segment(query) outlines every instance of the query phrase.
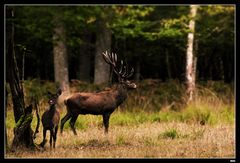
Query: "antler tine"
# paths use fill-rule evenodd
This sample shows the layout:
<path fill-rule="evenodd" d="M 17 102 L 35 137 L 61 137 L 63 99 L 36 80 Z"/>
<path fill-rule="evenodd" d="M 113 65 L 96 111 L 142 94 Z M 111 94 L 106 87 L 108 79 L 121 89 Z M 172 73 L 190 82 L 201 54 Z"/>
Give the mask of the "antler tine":
<path fill-rule="evenodd" d="M 115 63 L 111 54 L 106 51 L 105 54 L 103 51 L 102 55 L 103 53 L 103 57 L 106 62 L 107 63 L 113 66 L 114 67 L 116 67 L 116 63 Z"/>
<path fill-rule="evenodd" d="M 126 78 L 126 77 L 128 74 L 128 67 L 126 63 L 121 60 L 121 70 L 119 71 L 119 75 L 120 74 L 122 78 Z"/>
<path fill-rule="evenodd" d="M 117 62 L 117 54 L 115 53 L 111 53 L 111 55 L 109 53 L 109 56 L 111 56 L 111 62 L 112 60 L 113 65 L 113 69 L 118 76 Z"/>
<path fill-rule="evenodd" d="M 121 59 L 121 64 L 119 74 L 121 74 L 123 70 L 123 61 Z"/>
<path fill-rule="evenodd" d="M 127 78 L 131 77 L 133 75 L 134 71 L 134 70 L 132 67 L 129 73 L 129 68 L 127 64 L 126 63 L 123 67 L 123 71 L 120 73 L 121 77 L 126 79 Z"/>
<path fill-rule="evenodd" d="M 107 50 L 104 54 L 104 51 L 102 54 L 104 59 L 106 63 L 111 64 L 109 56 Z"/>
<path fill-rule="evenodd" d="M 115 66 L 117 63 L 117 54 L 116 53 L 112 53 L 113 59 L 113 61 L 115 62 Z"/>
<path fill-rule="evenodd" d="M 128 67 L 126 63 L 125 68 L 125 70 L 123 74 L 122 75 L 124 79 L 127 75 L 128 73 Z"/>
<path fill-rule="evenodd" d="M 113 61 L 113 57 L 111 53 L 108 53 L 109 58 L 113 66 L 115 66 L 114 62 Z"/>
<path fill-rule="evenodd" d="M 127 67 L 124 63 L 123 68 L 123 70 L 120 74 L 122 78 L 126 78 L 124 76 L 126 75 L 127 71 Z"/>
<path fill-rule="evenodd" d="M 134 69 L 132 67 L 130 73 L 125 77 L 128 78 L 132 76 L 134 72 Z"/>
<path fill-rule="evenodd" d="M 127 64 L 127 62 L 126 64 L 123 60 L 119 61 L 122 63 L 120 63 L 120 67 L 118 66 L 117 65 L 118 58 L 116 53 L 108 53 L 107 51 L 102 53 L 104 59 L 106 63 L 110 64 L 113 68 L 114 72 L 119 76 L 117 77 L 124 79 L 128 78 L 132 76 L 134 72 L 134 70 L 132 67 L 130 72 L 129 73 L 129 68 Z"/>
<path fill-rule="evenodd" d="M 103 51 L 102 55 L 103 53 L 103 57 L 106 62 L 106 63 L 110 64 L 113 68 L 114 72 L 119 76 L 118 70 L 116 64 L 117 66 L 117 55 L 113 53 L 108 53 L 106 50 L 105 54 Z"/>

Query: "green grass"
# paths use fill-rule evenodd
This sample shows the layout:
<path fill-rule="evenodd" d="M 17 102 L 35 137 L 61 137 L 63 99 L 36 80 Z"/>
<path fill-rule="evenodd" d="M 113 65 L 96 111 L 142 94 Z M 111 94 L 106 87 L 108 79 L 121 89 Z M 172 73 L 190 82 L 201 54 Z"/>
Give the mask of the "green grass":
<path fill-rule="evenodd" d="M 175 129 L 171 129 L 166 131 L 160 135 L 159 136 L 159 137 L 168 138 L 174 139 L 179 137 L 179 135 L 176 129 L 174 128 Z"/>
<path fill-rule="evenodd" d="M 204 125 L 206 124 L 213 125 L 221 123 L 227 123 L 232 124 L 235 122 L 234 109 L 227 106 L 220 108 L 217 110 L 211 109 L 210 107 L 206 107 L 202 105 L 197 107 L 191 105 L 186 108 L 180 111 L 170 111 L 148 112 L 144 111 L 134 112 L 117 110 L 111 115 L 110 120 L 110 127 L 115 125 L 122 126 L 127 126 L 136 125 L 144 123 L 151 123 L 174 122 L 196 123 Z M 102 116 L 88 115 L 79 115 L 75 125 L 76 128 L 83 131 L 90 127 L 102 127 Z M 14 116 L 12 110 L 7 112 L 6 124 L 7 128 L 14 128 L 15 126 Z M 37 123 L 37 119 L 34 114 L 32 124 L 32 126 L 34 129 Z M 64 129 L 70 129 L 69 120 L 65 124 Z M 65 110 L 61 110 L 61 119 L 65 114 Z"/>

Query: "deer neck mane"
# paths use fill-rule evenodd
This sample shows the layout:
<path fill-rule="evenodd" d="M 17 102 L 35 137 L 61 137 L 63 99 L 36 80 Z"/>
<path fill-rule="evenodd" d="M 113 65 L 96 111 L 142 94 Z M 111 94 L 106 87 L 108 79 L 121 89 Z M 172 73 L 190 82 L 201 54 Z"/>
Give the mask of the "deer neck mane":
<path fill-rule="evenodd" d="M 118 106 L 126 100 L 127 96 L 127 91 L 126 87 L 122 84 L 118 84 L 115 89 L 116 91 L 116 97 L 115 97 L 117 101 L 116 104 L 117 102 L 117 106 Z"/>
<path fill-rule="evenodd" d="M 54 104 L 52 105 L 51 105 L 49 110 L 55 110 L 55 104 Z"/>
<path fill-rule="evenodd" d="M 53 116 L 55 112 L 55 104 L 54 104 L 50 106 L 49 112 L 49 116 L 52 117 L 53 117 Z"/>

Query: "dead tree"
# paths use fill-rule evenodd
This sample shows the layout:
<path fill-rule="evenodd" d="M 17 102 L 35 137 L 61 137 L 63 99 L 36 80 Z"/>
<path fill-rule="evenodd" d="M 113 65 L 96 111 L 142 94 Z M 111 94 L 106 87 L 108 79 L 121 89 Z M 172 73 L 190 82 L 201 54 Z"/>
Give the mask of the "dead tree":
<path fill-rule="evenodd" d="M 14 116 L 16 125 L 14 129 L 14 136 L 11 149 L 14 151 L 19 147 L 21 148 L 23 147 L 30 148 L 35 147 L 35 145 L 33 141 L 33 132 L 31 128 L 32 116 L 32 105 L 31 105 L 26 108 L 25 109 L 24 98 L 23 89 L 20 81 L 18 68 L 15 54 L 14 33 L 14 21 L 7 21 L 6 28 L 7 33 L 6 36 L 7 44 L 6 54 L 7 67 L 6 65 L 7 83 L 8 81 L 10 87 L 13 105 Z M 9 7 L 6 9 L 7 13 L 7 18 L 12 18 L 10 19 L 14 20 L 14 12 L 12 7 Z"/>

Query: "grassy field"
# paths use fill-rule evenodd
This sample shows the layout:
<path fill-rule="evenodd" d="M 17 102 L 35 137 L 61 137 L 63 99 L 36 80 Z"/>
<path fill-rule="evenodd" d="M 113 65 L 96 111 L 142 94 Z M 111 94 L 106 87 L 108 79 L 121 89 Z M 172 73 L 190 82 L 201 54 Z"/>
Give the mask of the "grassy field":
<path fill-rule="evenodd" d="M 235 127 L 233 123 L 225 121 L 221 123 L 200 125 L 202 124 L 195 122 L 168 121 L 162 122 L 153 119 L 157 114 L 147 113 L 144 115 L 152 118 L 141 120 L 138 116 L 143 117 L 143 115 L 136 115 L 135 119 L 133 113 L 123 113 L 119 111 L 112 114 L 110 122 L 109 135 L 104 135 L 101 116 L 95 116 L 91 115 L 79 116 L 76 126 L 78 134 L 76 137 L 70 129 L 68 123 L 66 123 L 63 134 L 58 133 L 57 146 L 55 150 L 51 150 L 48 142 L 46 145 L 44 150 L 38 151 L 30 151 L 24 150 L 20 152 L 7 152 L 5 156 L 7 158 L 147 158 L 145 157 L 154 158 L 230 158 L 235 157 Z M 42 140 L 42 127 L 40 127 L 40 132 L 34 143 L 39 144 Z M 8 139 L 10 143 L 13 138 L 13 130 L 8 126 Z M 132 115 L 133 122 L 127 119 Z M 47 137 L 49 141 L 49 132 Z M 33 128 L 35 127 L 33 123 Z"/>
<path fill-rule="evenodd" d="M 79 115 L 78 119 L 75 125 L 77 130 L 78 135 L 76 137 L 71 130 L 68 121 L 65 125 L 63 134 L 58 133 L 56 148 L 51 150 L 48 141 L 44 149 L 34 151 L 22 149 L 16 152 L 12 152 L 8 150 L 5 154 L 5 158 L 235 158 L 235 146 L 236 142 L 235 133 L 235 118 L 234 97 L 232 91 L 226 86 L 221 83 L 210 83 L 210 85 L 198 87 L 198 91 L 193 101 L 185 105 L 181 102 L 183 95 L 182 94 L 184 87 L 176 83 L 164 83 L 148 82 L 144 81 L 140 87 L 141 89 L 129 94 L 128 100 L 112 114 L 110 120 L 109 131 L 108 135 L 104 135 L 104 130 L 102 126 L 102 117 L 91 115 Z M 13 129 L 15 125 L 11 102 L 8 106 L 7 116 L 5 123 L 7 128 L 8 144 L 11 145 L 13 138 Z M 47 108 L 46 99 L 40 99 L 40 116 L 43 112 Z M 35 144 L 40 144 L 42 140 L 42 126 L 40 126 L 40 132 L 35 140 Z M 36 115 L 33 116 L 32 128 L 34 131 L 36 124 Z M 66 109 L 60 107 L 61 118 L 65 115 Z M 85 90 L 97 89 L 86 85 Z M 46 89 L 53 88 L 45 84 Z M 29 88 L 39 88 L 31 85 Z M 49 140 L 49 131 L 46 138 Z M 38 93 L 42 96 L 42 92 Z M 38 90 L 44 90 L 44 88 Z"/>

